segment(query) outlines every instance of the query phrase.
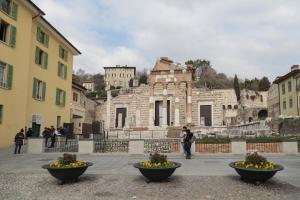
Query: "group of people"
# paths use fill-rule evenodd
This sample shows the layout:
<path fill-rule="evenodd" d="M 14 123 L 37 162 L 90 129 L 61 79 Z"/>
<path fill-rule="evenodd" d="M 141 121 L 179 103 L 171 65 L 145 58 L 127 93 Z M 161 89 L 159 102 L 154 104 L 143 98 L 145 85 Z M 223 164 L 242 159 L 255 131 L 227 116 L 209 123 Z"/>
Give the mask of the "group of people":
<path fill-rule="evenodd" d="M 65 136 L 66 140 L 65 139 L 65 143 L 67 143 L 68 137 L 68 132 L 69 132 L 67 127 L 63 128 L 64 127 L 60 127 L 56 129 L 55 130 L 54 126 L 49 127 L 51 128 L 45 127 L 43 132 L 43 136 L 45 139 L 45 147 L 53 148 L 55 143 L 56 137 L 59 136 Z M 48 146 L 48 141 L 50 138 L 51 142 L 50 146 Z"/>
<path fill-rule="evenodd" d="M 181 143 L 184 150 L 184 154 L 186 158 L 187 159 L 191 159 L 191 149 L 192 143 L 193 143 L 195 138 L 192 132 L 185 126 L 184 126 L 180 136 L 181 140 Z"/>

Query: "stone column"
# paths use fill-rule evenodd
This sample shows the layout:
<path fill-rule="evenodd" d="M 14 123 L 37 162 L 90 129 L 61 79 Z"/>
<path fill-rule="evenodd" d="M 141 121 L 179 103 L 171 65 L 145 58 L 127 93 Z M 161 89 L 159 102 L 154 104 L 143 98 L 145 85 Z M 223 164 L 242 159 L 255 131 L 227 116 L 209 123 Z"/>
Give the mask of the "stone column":
<path fill-rule="evenodd" d="M 180 114 L 179 110 L 180 104 L 180 100 L 179 96 L 180 92 L 179 89 L 180 91 L 180 83 L 176 83 L 175 86 L 175 109 L 174 116 L 175 114 L 174 126 L 180 126 Z"/>
<path fill-rule="evenodd" d="M 111 92 L 109 89 L 107 92 L 107 102 L 106 119 L 107 117 L 106 122 L 106 129 L 110 129 L 110 112 L 111 98 Z"/>
<path fill-rule="evenodd" d="M 187 119 L 186 121 L 188 124 L 192 122 L 192 84 L 193 83 L 189 82 L 187 84 Z"/>
<path fill-rule="evenodd" d="M 167 113 L 167 94 L 168 96 L 167 89 L 167 84 L 164 84 L 163 91 L 163 122 L 162 126 L 165 127 L 167 127 L 167 116 L 168 118 Z"/>
<path fill-rule="evenodd" d="M 150 85 L 149 88 L 149 127 L 153 127 L 154 125 L 154 108 L 155 110 L 154 106 L 155 108 L 154 103 L 155 103 L 154 100 L 154 85 Z"/>

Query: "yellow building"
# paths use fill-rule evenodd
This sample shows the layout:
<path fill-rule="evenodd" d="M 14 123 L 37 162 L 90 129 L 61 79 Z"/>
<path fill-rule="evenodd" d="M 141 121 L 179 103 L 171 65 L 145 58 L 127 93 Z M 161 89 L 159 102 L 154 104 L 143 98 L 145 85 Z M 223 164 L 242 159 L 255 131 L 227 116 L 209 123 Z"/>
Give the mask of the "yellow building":
<path fill-rule="evenodd" d="M 73 56 L 81 53 L 60 33 L 46 20 L 43 18 L 44 12 L 29 0 L 0 0 L 0 147 L 8 146 L 14 143 L 14 136 L 21 128 L 30 127 L 34 129 L 35 135 L 40 135 L 44 127 L 55 126 L 60 126 L 64 123 L 70 122 L 70 109 L 72 80 Z"/>
<path fill-rule="evenodd" d="M 115 87 L 120 87 L 124 88 L 129 87 L 129 81 L 135 79 L 136 73 L 136 68 L 134 67 L 122 66 L 118 65 L 114 67 L 104 67 L 105 73 L 105 79 L 106 87 L 114 86 Z"/>
<path fill-rule="evenodd" d="M 291 67 L 291 71 L 283 76 L 277 78 L 273 83 L 278 84 L 279 97 L 280 109 L 280 115 L 284 117 L 292 117 L 299 116 L 299 112 L 300 104 L 299 106 L 300 99 L 300 95 L 299 91 L 300 87 L 300 72 L 299 65 L 294 65 Z"/>

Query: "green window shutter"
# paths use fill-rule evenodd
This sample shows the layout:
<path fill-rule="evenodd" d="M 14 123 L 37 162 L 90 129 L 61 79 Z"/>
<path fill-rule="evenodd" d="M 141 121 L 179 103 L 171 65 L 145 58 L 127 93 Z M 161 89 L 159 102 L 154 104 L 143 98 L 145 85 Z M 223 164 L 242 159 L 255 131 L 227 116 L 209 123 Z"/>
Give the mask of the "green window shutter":
<path fill-rule="evenodd" d="M 60 97 L 59 93 L 60 95 L 60 89 L 57 88 L 56 91 L 56 105 L 60 105 L 59 99 L 60 101 L 59 95 Z"/>
<path fill-rule="evenodd" d="M 59 46 L 59 57 L 62 58 L 62 54 L 64 54 L 62 52 L 63 50 L 61 46 Z"/>
<path fill-rule="evenodd" d="M 64 79 L 67 79 L 67 66 L 64 66 Z"/>
<path fill-rule="evenodd" d="M 37 27 L 36 37 L 37 41 L 41 42 L 41 31 L 40 27 Z"/>
<path fill-rule="evenodd" d="M 7 72 L 7 87 L 8 89 L 12 89 L 13 77 L 13 66 L 12 65 L 8 65 Z"/>
<path fill-rule="evenodd" d="M 37 81 L 34 77 L 33 82 L 33 98 L 36 98 L 36 94 L 37 90 L 36 92 L 37 87 L 36 89 Z"/>
<path fill-rule="evenodd" d="M 57 74 L 60 78 L 61 74 L 61 65 L 62 64 L 58 63 L 58 69 Z"/>
<path fill-rule="evenodd" d="M 44 81 L 42 84 L 42 90 L 43 88 L 42 93 L 42 100 L 45 101 L 46 89 L 46 84 Z"/>
<path fill-rule="evenodd" d="M 13 19 L 17 20 L 18 10 L 18 6 L 14 1 L 12 4 L 12 15 Z"/>
<path fill-rule="evenodd" d="M 44 52 L 44 68 L 47 69 L 48 63 L 48 53 Z"/>
<path fill-rule="evenodd" d="M 40 56 L 39 51 L 40 53 L 40 49 L 37 47 L 36 46 L 35 59 L 35 63 L 38 64 L 39 64 Z"/>
<path fill-rule="evenodd" d="M 68 53 L 69 52 L 65 51 L 65 56 L 64 60 L 67 61 L 68 59 Z"/>
<path fill-rule="evenodd" d="M 45 35 L 45 44 L 48 49 L 49 46 L 49 35 Z"/>
<path fill-rule="evenodd" d="M 66 93 L 67 92 L 63 91 L 63 106 L 65 106 L 66 98 Z"/>
<path fill-rule="evenodd" d="M 10 25 L 10 45 L 11 47 L 15 47 L 16 45 L 16 33 L 17 31 L 15 26 Z"/>

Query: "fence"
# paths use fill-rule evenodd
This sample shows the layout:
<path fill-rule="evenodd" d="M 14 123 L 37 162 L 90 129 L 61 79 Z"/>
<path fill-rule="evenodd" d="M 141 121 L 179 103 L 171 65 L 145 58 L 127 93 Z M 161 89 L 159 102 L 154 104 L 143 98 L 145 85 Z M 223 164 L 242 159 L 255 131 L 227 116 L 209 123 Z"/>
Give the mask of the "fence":
<path fill-rule="evenodd" d="M 151 153 L 155 152 L 162 153 L 179 153 L 180 151 L 181 146 L 180 139 L 145 139 L 144 142 L 144 152 L 147 153 Z"/>
<path fill-rule="evenodd" d="M 281 146 L 280 143 L 247 143 L 246 146 L 247 151 L 256 151 L 266 153 L 278 153 L 282 152 Z"/>
<path fill-rule="evenodd" d="M 94 143 L 94 152 L 102 153 L 109 152 L 128 152 L 129 148 L 129 140 L 123 140 L 117 139 L 119 140 L 95 140 Z"/>
<path fill-rule="evenodd" d="M 203 153 L 230 153 L 230 150 L 231 148 L 229 143 L 225 144 L 209 144 L 198 143 L 194 144 L 196 145 L 196 152 Z"/>
<path fill-rule="evenodd" d="M 78 152 L 78 140 L 76 139 L 70 139 L 66 140 L 65 137 L 58 137 L 55 142 L 52 148 L 51 145 L 51 139 L 49 139 L 47 144 L 43 144 L 45 145 L 45 152 Z"/>

